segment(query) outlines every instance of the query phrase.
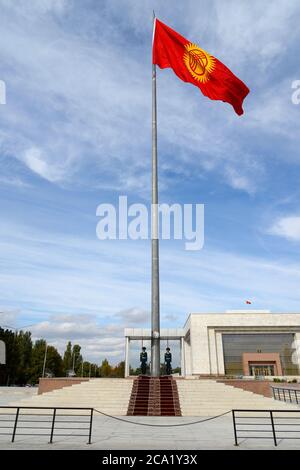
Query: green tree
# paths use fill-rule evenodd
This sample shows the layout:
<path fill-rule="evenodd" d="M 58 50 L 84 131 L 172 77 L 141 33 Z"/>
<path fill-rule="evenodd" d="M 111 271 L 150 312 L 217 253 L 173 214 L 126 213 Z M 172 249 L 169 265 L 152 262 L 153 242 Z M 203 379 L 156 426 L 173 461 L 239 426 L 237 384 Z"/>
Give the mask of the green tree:
<path fill-rule="evenodd" d="M 92 377 L 100 377 L 100 372 L 99 368 L 97 364 L 93 363 L 92 366 Z"/>
<path fill-rule="evenodd" d="M 61 356 L 55 347 L 51 346 L 48 346 L 47 350 L 46 365 L 46 370 L 50 372 L 56 377 L 61 377 L 63 374 L 63 361 Z"/>
<path fill-rule="evenodd" d="M 28 379 L 31 360 L 32 349 L 31 332 L 16 331 L 14 332 L 8 329 L 5 330 L 0 327 L 0 339 L 6 343 L 6 365 L 1 366 L 0 383 L 3 385 L 8 385 L 12 384 L 23 385 L 27 383 Z"/>
<path fill-rule="evenodd" d="M 80 369 L 80 373 L 79 375 L 84 377 L 88 377 L 89 375 L 89 363 L 88 361 L 84 361 L 83 364 L 83 368 L 81 363 Z"/>
<path fill-rule="evenodd" d="M 117 365 L 113 370 L 113 375 L 114 377 L 123 378 L 125 375 L 125 362 L 123 361 L 118 364 Z"/>
<path fill-rule="evenodd" d="M 72 351 L 72 370 L 74 364 L 74 370 L 76 374 L 76 375 L 80 376 L 81 374 L 81 372 L 82 356 L 80 353 L 81 349 L 81 346 L 77 344 L 74 344 Z"/>
<path fill-rule="evenodd" d="M 30 372 L 30 383 L 34 384 L 38 383 L 40 377 L 42 377 L 45 356 L 46 346 L 47 348 L 45 370 L 49 371 L 55 376 L 62 376 L 63 372 L 63 362 L 62 358 L 55 347 L 48 345 L 44 339 L 40 339 L 35 342 L 32 352 L 32 356 Z"/>
<path fill-rule="evenodd" d="M 140 367 L 134 368 L 133 369 L 130 365 L 130 368 L 129 373 L 131 377 L 132 375 L 135 376 L 141 375 L 142 371 L 141 373 L 141 369 Z"/>
<path fill-rule="evenodd" d="M 90 374 L 92 378 L 97 376 L 95 371 L 95 367 L 97 372 L 98 366 L 94 364 L 93 364 L 88 361 L 84 361 L 83 364 L 83 376 L 85 377 L 89 377 Z M 82 369 L 82 364 L 81 362 L 80 369 L 80 374 L 79 374 L 81 377 Z"/>
<path fill-rule="evenodd" d="M 30 374 L 30 370 L 32 355 L 32 347 L 31 332 L 26 332 L 20 331 L 15 337 L 15 345 L 17 349 L 18 358 L 18 362 L 16 372 L 16 383 L 21 384 L 26 384 L 29 378 Z"/>
<path fill-rule="evenodd" d="M 19 351 L 16 345 L 16 333 L 12 332 L 11 330 L 7 329 L 0 328 L 0 339 L 5 342 L 6 348 L 6 364 L 1 367 L 1 385 L 8 385 L 16 383 L 17 379 L 17 370 L 19 358 Z"/>
<path fill-rule="evenodd" d="M 72 367 L 72 343 L 69 341 L 67 344 L 66 349 L 64 353 L 63 360 L 63 370 L 65 376 L 67 372 L 67 371 L 71 369 Z"/>
<path fill-rule="evenodd" d="M 110 377 L 112 372 L 112 368 L 107 359 L 105 358 L 102 362 L 102 363 L 100 367 L 100 373 L 101 377 Z"/>
<path fill-rule="evenodd" d="M 46 341 L 43 339 L 41 339 L 36 341 L 33 347 L 32 352 L 32 357 L 30 371 L 30 375 L 29 377 L 30 383 L 34 384 L 38 383 L 39 379 L 42 375 L 44 360 L 46 348 Z"/>

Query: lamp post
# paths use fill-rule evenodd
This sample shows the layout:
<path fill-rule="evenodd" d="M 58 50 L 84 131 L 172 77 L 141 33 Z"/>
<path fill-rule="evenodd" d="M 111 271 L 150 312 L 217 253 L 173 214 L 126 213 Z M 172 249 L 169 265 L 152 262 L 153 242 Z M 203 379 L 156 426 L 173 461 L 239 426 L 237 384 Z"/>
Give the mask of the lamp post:
<path fill-rule="evenodd" d="M 73 362 L 72 366 L 72 370 L 75 374 L 75 361 L 76 357 L 80 356 L 80 352 L 77 352 L 77 354 L 74 350 L 73 352 L 73 359 L 72 363 Z"/>
<path fill-rule="evenodd" d="M 45 344 L 45 351 L 43 365 L 42 378 L 44 378 L 45 374 L 45 370 L 47 357 L 47 353 L 48 345 L 46 341 Z"/>

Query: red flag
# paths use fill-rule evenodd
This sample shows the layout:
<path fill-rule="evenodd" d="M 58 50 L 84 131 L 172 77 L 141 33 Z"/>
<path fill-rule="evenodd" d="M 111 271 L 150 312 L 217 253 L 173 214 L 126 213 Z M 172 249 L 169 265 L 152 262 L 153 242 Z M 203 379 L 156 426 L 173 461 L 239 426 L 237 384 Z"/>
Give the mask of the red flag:
<path fill-rule="evenodd" d="M 238 115 L 243 114 L 242 104 L 249 91 L 248 87 L 227 68 L 224 64 L 197 45 L 189 41 L 172 29 L 157 19 L 156 18 L 153 42 L 153 64 L 157 65 L 161 68 L 171 68 L 181 80 L 191 83 L 199 88 L 203 94 L 213 100 L 220 100 L 230 103 Z"/>

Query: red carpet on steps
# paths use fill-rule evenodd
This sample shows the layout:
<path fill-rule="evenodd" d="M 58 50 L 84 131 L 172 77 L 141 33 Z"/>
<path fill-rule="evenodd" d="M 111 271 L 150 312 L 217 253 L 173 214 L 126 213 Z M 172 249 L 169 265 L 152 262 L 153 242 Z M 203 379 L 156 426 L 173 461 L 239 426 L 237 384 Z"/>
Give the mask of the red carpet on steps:
<path fill-rule="evenodd" d="M 172 376 L 151 377 L 149 376 L 138 376 L 134 381 L 131 396 L 129 403 L 127 415 L 142 416 L 181 416 L 180 406 L 176 381 Z"/>

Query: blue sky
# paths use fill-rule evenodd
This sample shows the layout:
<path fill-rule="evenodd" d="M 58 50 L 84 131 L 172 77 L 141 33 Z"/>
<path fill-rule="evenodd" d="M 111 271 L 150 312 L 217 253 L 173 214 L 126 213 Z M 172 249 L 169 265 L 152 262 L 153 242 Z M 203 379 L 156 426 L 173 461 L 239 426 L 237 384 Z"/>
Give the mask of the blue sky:
<path fill-rule="evenodd" d="M 245 307 L 245 299 L 251 298 L 252 308 L 299 312 L 300 290 L 299 126 L 300 106 L 292 103 L 292 81 L 300 79 L 299 51 L 300 33 L 299 26 L 300 6 L 298 1 L 187 1 L 183 2 L 122 0 L 105 1 L 53 0 L 12 1 L 1 0 L 0 79 L 6 82 L 7 105 L 0 105 L 0 267 L 0 297 L 1 323 L 20 326 L 32 323 L 35 337 L 44 336 L 61 349 L 68 339 L 82 343 L 86 357 L 97 361 L 106 356 L 115 362 L 123 357 L 123 326 L 149 327 L 150 289 L 150 243 L 145 241 L 99 241 L 96 237 L 96 207 L 103 202 L 117 202 L 119 195 L 127 195 L 130 202 L 149 203 L 151 178 L 151 24 L 153 7 L 160 19 L 222 61 L 247 84 L 251 91 L 244 103 L 245 114 L 238 118 L 228 104 L 208 100 L 194 87 L 180 81 L 171 70 L 158 70 L 158 117 L 160 202 L 205 203 L 205 247 L 200 252 L 186 252 L 182 242 L 162 241 L 161 246 L 161 303 L 162 327 L 181 326 L 189 312 L 212 312 Z"/>

